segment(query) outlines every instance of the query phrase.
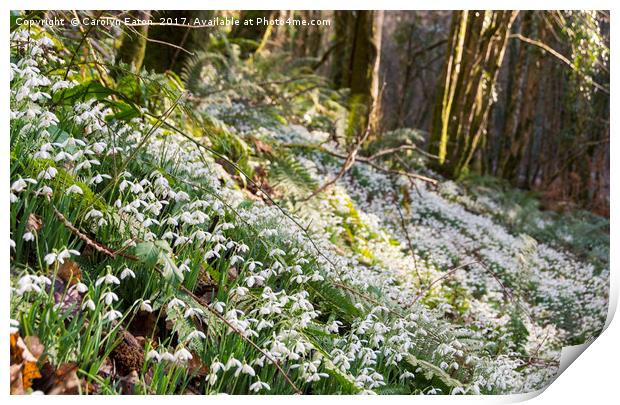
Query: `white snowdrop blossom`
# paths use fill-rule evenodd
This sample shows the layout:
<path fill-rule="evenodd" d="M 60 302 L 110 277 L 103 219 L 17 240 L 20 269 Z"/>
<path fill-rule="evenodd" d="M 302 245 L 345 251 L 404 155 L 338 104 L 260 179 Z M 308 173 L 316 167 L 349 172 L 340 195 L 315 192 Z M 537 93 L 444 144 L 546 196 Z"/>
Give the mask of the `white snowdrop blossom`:
<path fill-rule="evenodd" d="M 151 301 L 149 300 L 143 300 L 142 302 L 141 300 L 139 307 L 141 311 L 149 312 L 149 313 L 154 311 L 151 305 Z"/>
<path fill-rule="evenodd" d="M 186 349 L 182 348 L 176 352 L 174 356 L 176 361 L 180 363 L 184 363 L 192 359 L 193 357 L 191 353 Z"/>
<path fill-rule="evenodd" d="M 75 184 L 66 189 L 66 193 L 69 194 L 78 194 L 82 195 L 83 193 L 82 189 L 77 185 Z"/>
<path fill-rule="evenodd" d="M 38 174 L 37 178 L 40 179 L 47 179 L 45 180 L 53 179 L 56 175 L 58 171 L 57 170 L 57 169 L 52 166 L 49 166 L 49 167 L 43 170 Z"/>
<path fill-rule="evenodd" d="M 91 309 L 89 310 L 94 311 L 96 307 L 96 305 L 92 299 L 88 299 L 83 302 L 82 307 L 81 305 L 82 310 L 87 309 Z"/>
<path fill-rule="evenodd" d="M 122 317 L 122 313 L 119 311 L 115 310 L 111 310 L 104 314 L 103 319 L 111 322 L 117 319 Z"/>
<path fill-rule="evenodd" d="M 251 392 L 255 392 L 256 393 L 262 390 L 266 390 L 268 391 L 272 388 L 270 388 L 269 384 L 266 383 L 262 381 L 256 381 L 255 383 L 251 384 L 249 388 Z"/>
<path fill-rule="evenodd" d="M 148 361 L 154 360 L 157 362 L 161 361 L 161 357 L 159 353 L 155 350 L 151 349 L 146 355 L 145 360 Z"/>
<path fill-rule="evenodd" d="M 168 309 L 172 309 L 178 306 L 179 307 L 185 308 L 186 306 L 185 302 L 182 301 L 182 300 L 175 298 L 174 298 L 168 303 L 167 307 Z"/>
<path fill-rule="evenodd" d="M 113 284 L 120 285 L 120 280 L 115 276 L 109 273 L 104 276 L 97 279 L 95 283 L 95 286 L 99 286 L 104 283 L 112 285 Z"/>
<path fill-rule="evenodd" d="M 120 279 L 123 280 L 128 277 L 135 278 L 136 278 L 136 276 L 134 272 L 130 269 L 128 268 L 126 268 L 121 272 Z"/>
<path fill-rule="evenodd" d="M 115 293 L 111 292 L 107 292 L 103 294 L 102 293 L 102 298 L 106 305 L 111 305 L 113 302 L 118 301 L 118 297 Z"/>
<path fill-rule="evenodd" d="M 199 340 L 206 339 L 206 335 L 202 332 L 197 330 L 190 332 L 187 336 L 186 340 L 201 339 Z"/>

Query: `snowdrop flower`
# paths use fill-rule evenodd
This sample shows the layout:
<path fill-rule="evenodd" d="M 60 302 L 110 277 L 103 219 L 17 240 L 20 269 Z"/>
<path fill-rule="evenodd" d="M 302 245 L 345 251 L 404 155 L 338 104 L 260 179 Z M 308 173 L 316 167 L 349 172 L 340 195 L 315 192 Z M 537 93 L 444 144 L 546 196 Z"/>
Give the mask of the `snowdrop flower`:
<path fill-rule="evenodd" d="M 141 311 L 149 312 L 149 313 L 153 312 L 153 309 L 151 305 L 151 301 L 149 300 L 145 300 L 141 302 L 139 307 Z"/>
<path fill-rule="evenodd" d="M 73 184 L 73 185 L 68 188 L 67 187 L 66 193 L 69 194 L 78 194 L 82 195 L 83 193 L 82 189 L 78 186 L 75 184 Z"/>
<path fill-rule="evenodd" d="M 19 279 L 18 283 L 18 289 L 14 292 L 20 296 L 27 292 L 33 291 L 38 293 L 43 291 L 41 287 L 42 287 L 42 281 L 39 277 L 32 275 L 26 275 Z"/>
<path fill-rule="evenodd" d="M 136 276 L 134 272 L 130 269 L 129 268 L 125 268 L 121 273 L 120 278 L 122 280 L 128 277 L 135 278 L 136 278 Z"/>
<path fill-rule="evenodd" d="M 213 361 L 210 368 L 212 373 L 217 373 L 222 369 L 224 369 L 224 364 L 218 361 Z"/>
<path fill-rule="evenodd" d="M 338 333 L 339 328 L 343 325 L 342 322 L 338 321 L 333 321 L 331 324 L 326 327 L 326 330 L 329 332 L 334 333 Z"/>
<path fill-rule="evenodd" d="M 257 266 L 262 266 L 262 263 L 257 261 L 250 261 L 248 267 L 249 270 L 253 272 L 256 267 Z"/>
<path fill-rule="evenodd" d="M 231 290 L 231 294 L 235 294 L 241 296 L 245 296 L 248 292 L 249 291 L 248 288 L 241 286 L 239 286 Z"/>
<path fill-rule="evenodd" d="M 111 176 L 106 174 L 97 174 L 91 178 L 89 182 L 94 185 L 100 184 L 105 179 L 111 179 Z"/>
<path fill-rule="evenodd" d="M 242 367 L 242 363 L 240 361 L 233 357 L 230 357 L 225 366 L 224 365 L 224 370 L 227 371 L 231 369 L 233 367 L 237 368 L 241 368 Z"/>
<path fill-rule="evenodd" d="M 9 243 L 10 245 L 10 249 L 11 247 L 14 251 L 15 250 L 16 244 L 14 240 L 12 239 L 11 238 Z"/>
<path fill-rule="evenodd" d="M 49 166 L 49 167 L 39 173 L 37 177 L 39 179 L 45 179 L 47 180 L 52 179 L 56 176 L 57 172 L 56 168 L 52 166 Z"/>
<path fill-rule="evenodd" d="M 256 327 L 257 332 L 258 331 L 260 331 L 266 328 L 271 328 L 273 327 L 273 323 L 274 322 L 263 319 L 261 319 Z"/>
<path fill-rule="evenodd" d="M 88 291 L 88 286 L 87 286 L 83 283 L 79 282 L 74 286 L 76 290 L 80 293 L 84 293 Z"/>
<path fill-rule="evenodd" d="M 281 256 L 285 255 L 285 252 L 282 250 L 278 248 L 274 248 L 274 249 L 270 251 L 269 256 L 272 257 L 277 256 Z"/>
<path fill-rule="evenodd" d="M 99 286 L 103 283 L 110 284 L 115 284 L 120 285 L 120 280 L 112 274 L 109 273 L 104 276 L 96 280 L 95 285 L 95 286 Z"/>
<path fill-rule="evenodd" d="M 54 158 L 55 163 L 56 162 L 60 162 L 64 160 L 68 160 L 71 161 L 73 160 L 73 156 L 70 154 L 64 151 L 60 151 Z"/>
<path fill-rule="evenodd" d="M 48 196 L 52 196 L 53 192 L 53 189 L 50 187 L 45 185 L 36 191 L 37 194 L 39 195 Z"/>
<path fill-rule="evenodd" d="M 57 254 L 55 253 L 50 253 L 46 255 L 45 254 L 44 259 L 45 263 L 49 266 L 50 266 L 56 262 L 57 258 Z"/>
<path fill-rule="evenodd" d="M 120 311 L 114 310 L 110 310 L 103 316 L 103 320 L 113 321 L 117 319 L 122 317 L 122 313 Z"/>
<path fill-rule="evenodd" d="M 70 87 L 70 82 L 62 80 L 60 80 L 53 84 L 51 88 L 51 92 L 53 93 L 61 89 L 64 89 Z"/>
<path fill-rule="evenodd" d="M 217 301 L 213 303 L 212 302 L 212 306 L 217 312 L 221 313 L 225 312 L 224 311 L 225 304 L 223 302 Z"/>
<path fill-rule="evenodd" d="M 102 298 L 106 304 L 107 305 L 111 305 L 114 301 L 118 301 L 118 297 L 115 293 L 111 292 L 107 292 L 102 295 Z"/>
<path fill-rule="evenodd" d="M 103 213 L 100 211 L 93 208 L 85 214 L 84 218 L 87 219 L 92 218 L 94 219 L 101 218 L 103 217 Z"/>
<path fill-rule="evenodd" d="M 62 264 L 63 262 L 64 264 L 64 260 L 69 259 L 72 255 L 75 256 L 80 256 L 80 252 L 76 250 L 70 249 L 63 249 L 57 254 L 56 261 L 57 261 Z"/>
<path fill-rule="evenodd" d="M 254 370 L 249 364 L 245 363 L 239 367 L 238 367 L 235 373 L 235 377 L 237 377 L 241 374 L 240 373 L 246 374 L 251 376 L 255 376 L 255 372 Z"/>
<path fill-rule="evenodd" d="M 11 191 L 15 193 L 19 193 L 26 189 L 27 185 L 27 183 L 36 184 L 38 183 L 33 179 L 27 178 L 25 179 L 19 179 L 12 183 L 11 187 Z"/>
<path fill-rule="evenodd" d="M 219 253 L 213 250 L 208 250 L 210 251 L 206 252 L 204 256 L 205 260 L 209 260 L 213 258 L 214 257 L 220 257 Z"/>
<path fill-rule="evenodd" d="M 81 309 L 83 310 L 87 308 L 94 311 L 96 307 L 96 306 L 93 300 L 89 299 L 83 302 Z"/>
<path fill-rule="evenodd" d="M 204 315 L 204 311 L 198 308 L 189 308 L 185 311 L 184 316 L 184 318 L 188 318 L 193 316 L 196 315 Z"/>
<path fill-rule="evenodd" d="M 186 260 L 178 266 L 179 270 L 182 272 L 190 272 L 191 270 L 191 269 L 188 265 L 190 262 L 190 260 L 188 259 Z"/>
<path fill-rule="evenodd" d="M 173 298 L 169 303 L 167 306 L 168 309 L 171 309 L 177 306 L 184 308 L 186 307 L 186 305 L 182 300 L 175 298 Z"/>
<path fill-rule="evenodd" d="M 33 241 L 35 238 L 32 232 L 25 232 L 23 236 L 23 240 L 28 242 L 29 241 Z"/>
<path fill-rule="evenodd" d="M 165 352 L 159 356 L 161 361 L 172 362 L 176 361 L 176 359 L 174 355 L 168 352 Z"/>
<path fill-rule="evenodd" d="M 152 349 L 146 354 L 146 358 L 145 358 L 147 362 L 153 360 L 154 360 L 158 362 L 162 359 L 161 358 L 160 354 L 156 351 Z"/>
<path fill-rule="evenodd" d="M 44 284 L 51 285 L 52 283 L 50 279 L 48 277 L 44 276 L 39 276 L 38 278 L 38 282 L 43 285 Z"/>
<path fill-rule="evenodd" d="M 237 255 L 233 255 L 230 260 L 230 264 L 231 266 L 237 263 L 238 262 L 242 262 L 244 259 L 240 256 Z"/>
<path fill-rule="evenodd" d="M 251 384 L 249 388 L 251 392 L 258 392 L 264 389 L 268 390 L 269 392 L 270 388 L 269 384 L 266 383 L 261 381 L 254 382 L 256 383 Z"/>
<path fill-rule="evenodd" d="M 190 352 L 186 349 L 182 348 L 176 352 L 174 356 L 175 360 L 178 362 L 183 363 L 188 361 L 192 359 L 193 357 Z"/>
<path fill-rule="evenodd" d="M 108 145 L 104 142 L 96 142 L 91 145 L 92 149 L 95 153 L 99 154 L 103 152 L 107 146 Z"/>
<path fill-rule="evenodd" d="M 174 195 L 174 199 L 179 202 L 186 201 L 188 201 L 190 198 L 188 194 L 182 191 L 180 191 Z"/>
<path fill-rule="evenodd" d="M 213 373 L 211 373 L 206 376 L 205 380 L 209 385 L 213 385 L 217 382 L 218 378 L 217 374 Z"/>
<path fill-rule="evenodd" d="M 264 281 L 265 280 L 264 277 L 257 275 L 251 275 L 245 279 L 245 282 L 248 287 L 252 288 L 255 284 L 258 285 Z"/>
<path fill-rule="evenodd" d="M 187 336 L 186 340 L 190 340 L 198 338 L 199 339 L 205 339 L 206 337 L 206 336 L 203 332 L 196 330 L 194 331 L 193 331 Z"/>

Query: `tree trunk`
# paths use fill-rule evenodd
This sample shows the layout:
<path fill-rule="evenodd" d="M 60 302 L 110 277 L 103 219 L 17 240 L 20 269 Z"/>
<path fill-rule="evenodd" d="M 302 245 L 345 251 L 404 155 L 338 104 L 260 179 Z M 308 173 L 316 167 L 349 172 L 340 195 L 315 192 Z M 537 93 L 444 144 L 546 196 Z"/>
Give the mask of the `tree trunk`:
<path fill-rule="evenodd" d="M 487 128 L 489 112 L 494 99 L 495 84 L 504 55 L 508 36 L 513 22 L 517 15 L 517 11 L 460 11 L 454 13 L 448 49 L 443 76 L 438 89 L 431 129 L 431 137 L 430 152 L 439 155 L 438 169 L 447 175 L 458 177 L 468 166 Z"/>
<path fill-rule="evenodd" d="M 348 128 L 348 135 L 353 136 L 361 134 L 368 125 L 375 130 L 378 125 L 378 114 L 373 109 L 379 96 L 379 74 L 382 26 L 383 22 L 383 11 L 335 11 L 336 36 L 335 40 L 338 47 L 335 52 L 332 68 L 332 79 L 336 88 L 350 88 L 349 104 L 350 110 L 350 116 Z"/>
<path fill-rule="evenodd" d="M 117 55 L 117 61 L 129 64 L 133 72 L 138 73 L 140 72 L 144 60 L 147 43 L 149 25 L 144 25 L 130 28 L 126 27 L 121 34 L 120 44 Z M 150 11 L 146 10 L 144 11 L 133 11 L 129 12 L 129 16 L 135 19 L 144 20 L 148 20 L 150 16 Z"/>
<path fill-rule="evenodd" d="M 177 25 L 154 25 L 149 28 L 149 41 L 146 46 L 144 61 L 144 67 L 159 72 L 164 72 L 170 70 L 180 74 L 188 58 L 192 56 L 194 51 L 203 47 L 208 43 L 210 29 L 206 28 L 184 28 Z M 188 10 L 180 11 L 167 10 L 165 11 L 158 11 L 153 17 L 158 19 L 161 18 L 169 18 L 171 22 L 181 24 L 184 18 L 186 24 L 190 24 L 190 21 L 196 18 L 207 19 L 213 17 L 213 11 Z"/>

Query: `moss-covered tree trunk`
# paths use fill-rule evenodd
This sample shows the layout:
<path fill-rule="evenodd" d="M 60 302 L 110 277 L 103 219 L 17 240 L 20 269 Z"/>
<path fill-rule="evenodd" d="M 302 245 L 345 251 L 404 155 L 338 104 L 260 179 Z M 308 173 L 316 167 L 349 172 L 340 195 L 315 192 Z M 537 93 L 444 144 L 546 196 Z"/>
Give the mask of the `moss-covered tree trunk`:
<path fill-rule="evenodd" d="M 208 19 L 213 18 L 213 11 L 189 10 L 178 11 L 172 10 L 159 10 L 152 15 L 158 22 L 160 18 L 164 18 L 172 24 L 166 25 L 154 25 L 150 26 L 148 34 L 149 41 L 146 45 L 144 60 L 144 68 L 158 72 L 173 71 L 177 73 L 181 73 L 186 62 L 197 50 L 204 49 L 208 43 L 211 28 L 202 27 L 198 28 L 178 26 L 184 24 L 189 25 L 195 18 Z"/>
<path fill-rule="evenodd" d="M 504 55 L 509 32 L 517 15 L 517 11 L 458 11 L 453 13 L 448 49 L 443 72 L 438 88 L 431 126 L 430 151 L 439 156 L 438 167 L 444 174 L 457 177 L 467 168 L 487 128 L 490 108 L 494 100 L 495 83 Z"/>
<path fill-rule="evenodd" d="M 133 72 L 139 72 L 142 66 L 144 60 L 147 43 L 149 25 L 145 24 L 140 26 L 130 27 L 125 27 L 120 38 L 120 45 L 118 49 L 116 61 L 129 64 Z M 150 16 L 150 11 L 147 10 L 143 11 L 132 11 L 128 14 L 133 18 L 139 20 L 147 20 Z"/>
<path fill-rule="evenodd" d="M 332 68 L 332 79 L 336 88 L 350 88 L 349 102 L 351 111 L 349 123 L 349 134 L 354 135 L 363 132 L 368 125 L 376 128 L 378 115 L 373 109 L 379 94 L 379 72 L 383 16 L 383 11 L 335 11 L 335 34 L 334 43 L 338 45 L 334 53 Z"/>
<path fill-rule="evenodd" d="M 513 55 L 515 62 L 509 74 L 512 79 L 507 107 L 508 116 L 505 122 L 502 135 L 502 143 L 499 153 L 497 174 L 512 181 L 516 185 L 519 181 L 520 166 L 532 137 L 534 127 L 535 111 L 540 85 L 540 59 L 542 55 L 542 51 L 522 42 L 517 42 L 518 49 Z M 524 13 L 520 32 L 525 36 L 537 38 L 544 42 L 546 34 L 545 23 L 539 23 L 533 11 L 528 11 Z"/>

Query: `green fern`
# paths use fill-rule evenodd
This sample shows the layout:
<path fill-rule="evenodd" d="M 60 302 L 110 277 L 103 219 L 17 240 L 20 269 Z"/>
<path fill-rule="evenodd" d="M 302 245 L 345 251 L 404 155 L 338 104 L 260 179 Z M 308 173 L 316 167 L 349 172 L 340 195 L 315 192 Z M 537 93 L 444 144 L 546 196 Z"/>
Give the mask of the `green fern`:
<path fill-rule="evenodd" d="M 326 313 L 340 314 L 339 318 L 349 323 L 350 323 L 356 318 L 362 316 L 362 311 L 355 306 L 355 302 L 351 298 L 346 292 L 327 282 L 316 282 L 307 284 L 318 294 L 322 297 L 321 304 L 327 307 L 328 311 Z"/>
<path fill-rule="evenodd" d="M 307 168 L 302 165 L 294 156 L 287 152 L 283 151 L 279 151 L 270 157 L 271 161 L 271 165 L 269 173 L 269 179 L 273 185 L 286 189 L 288 194 L 297 195 L 307 195 L 317 187 L 317 183 L 310 173 Z"/>

